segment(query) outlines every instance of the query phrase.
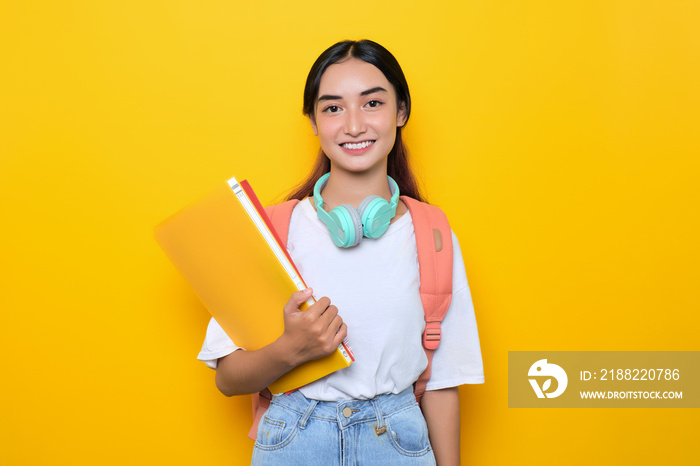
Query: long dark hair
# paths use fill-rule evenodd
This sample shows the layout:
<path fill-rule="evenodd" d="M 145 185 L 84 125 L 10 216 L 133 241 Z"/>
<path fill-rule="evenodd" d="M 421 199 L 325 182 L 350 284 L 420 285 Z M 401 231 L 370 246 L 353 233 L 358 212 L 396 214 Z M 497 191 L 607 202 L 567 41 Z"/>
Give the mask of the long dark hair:
<path fill-rule="evenodd" d="M 304 93 L 303 108 L 303 113 L 311 119 L 315 118 L 314 111 L 322 75 L 330 65 L 352 58 L 361 60 L 373 65 L 381 71 L 394 88 L 397 98 L 397 111 L 403 107 L 407 123 L 412 105 L 407 82 L 399 63 L 391 53 L 378 43 L 368 40 L 353 41 L 347 40 L 335 44 L 323 52 L 314 63 L 307 77 Z M 402 139 L 401 132 L 402 127 L 397 127 L 396 139 L 393 147 L 388 156 L 387 173 L 397 182 L 401 194 L 423 201 L 416 178 L 410 166 L 408 151 Z M 292 190 L 287 199 L 302 199 L 312 195 L 315 183 L 321 176 L 330 171 L 330 161 L 321 148 L 308 178 Z"/>

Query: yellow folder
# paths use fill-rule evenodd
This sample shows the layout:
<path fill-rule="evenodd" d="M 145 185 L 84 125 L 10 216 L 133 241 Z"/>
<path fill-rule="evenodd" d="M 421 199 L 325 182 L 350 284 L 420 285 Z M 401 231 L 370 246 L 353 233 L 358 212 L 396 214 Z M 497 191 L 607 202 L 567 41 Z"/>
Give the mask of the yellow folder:
<path fill-rule="evenodd" d="M 248 350 L 256 350 L 272 342 L 284 332 L 283 307 L 294 291 L 306 288 L 291 259 L 272 234 L 273 229 L 252 190 L 245 180 L 239 183 L 233 178 L 219 186 L 207 196 L 156 226 L 155 238 L 171 261 L 192 287 L 212 315 L 236 344 Z M 282 376 L 269 386 L 272 393 L 288 392 L 347 366 L 353 361 L 352 354 L 343 342 L 335 352 L 323 358 L 306 362 Z M 306 309 L 314 300 L 310 300 L 301 309 Z"/>

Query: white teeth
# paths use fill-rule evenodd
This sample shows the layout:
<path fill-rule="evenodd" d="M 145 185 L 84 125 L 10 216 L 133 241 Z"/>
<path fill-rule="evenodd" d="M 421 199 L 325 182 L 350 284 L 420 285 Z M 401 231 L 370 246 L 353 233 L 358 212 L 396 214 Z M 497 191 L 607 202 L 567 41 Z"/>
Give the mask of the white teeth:
<path fill-rule="evenodd" d="M 357 143 L 348 143 L 342 144 L 342 147 L 349 149 L 355 150 L 359 149 L 363 149 L 369 146 L 375 142 L 373 141 L 363 141 L 365 142 Z"/>

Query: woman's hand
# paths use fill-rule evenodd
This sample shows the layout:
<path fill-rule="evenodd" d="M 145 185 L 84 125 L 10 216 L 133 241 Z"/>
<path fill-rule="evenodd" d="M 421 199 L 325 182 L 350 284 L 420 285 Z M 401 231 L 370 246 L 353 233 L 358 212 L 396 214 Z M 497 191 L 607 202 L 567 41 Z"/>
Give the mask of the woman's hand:
<path fill-rule="evenodd" d="M 320 358 L 333 352 L 347 335 L 347 327 L 338 314 L 337 306 L 332 305 L 329 298 L 323 297 L 304 311 L 299 310 L 300 305 L 310 298 L 312 294 L 311 288 L 293 293 L 283 309 L 285 329 L 283 334 L 278 340 L 279 344 L 288 349 L 289 363 L 294 366 L 309 360 Z"/>
<path fill-rule="evenodd" d="M 218 360 L 216 375 L 216 384 L 220 391 L 227 396 L 255 393 L 265 388 L 272 382 L 301 363 L 324 356 L 333 352 L 347 335 L 347 328 L 338 314 L 337 308 L 331 305 L 327 297 L 322 298 L 304 312 L 299 310 L 299 306 L 313 295 L 311 289 L 294 292 L 283 308 L 285 329 L 282 335 L 275 341 L 255 351 L 238 350 Z"/>

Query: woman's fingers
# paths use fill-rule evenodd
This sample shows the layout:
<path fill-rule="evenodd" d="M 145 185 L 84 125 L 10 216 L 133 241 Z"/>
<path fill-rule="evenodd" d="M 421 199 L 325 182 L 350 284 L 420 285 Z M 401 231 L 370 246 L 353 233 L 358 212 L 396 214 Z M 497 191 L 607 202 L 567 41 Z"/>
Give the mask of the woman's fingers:
<path fill-rule="evenodd" d="M 327 310 L 331 304 L 330 298 L 326 297 L 322 297 L 312 305 L 305 311 L 310 319 L 315 319 L 323 315 Z"/>
<path fill-rule="evenodd" d="M 287 314 L 299 311 L 299 307 L 312 296 L 313 292 L 312 288 L 307 288 L 307 289 L 299 291 L 294 292 L 283 308 L 284 313 Z"/>
<path fill-rule="evenodd" d="M 340 324 L 336 333 L 335 334 L 333 342 L 333 349 L 337 348 L 347 336 L 347 326 L 341 319 Z"/>
<path fill-rule="evenodd" d="M 285 331 L 283 335 L 285 341 L 291 351 L 299 355 L 301 361 L 321 357 L 334 351 L 347 334 L 347 330 L 336 306 L 331 304 L 329 297 L 322 297 L 304 312 L 299 310 L 300 305 L 311 297 L 312 293 L 310 289 L 294 292 L 284 307 Z"/>

